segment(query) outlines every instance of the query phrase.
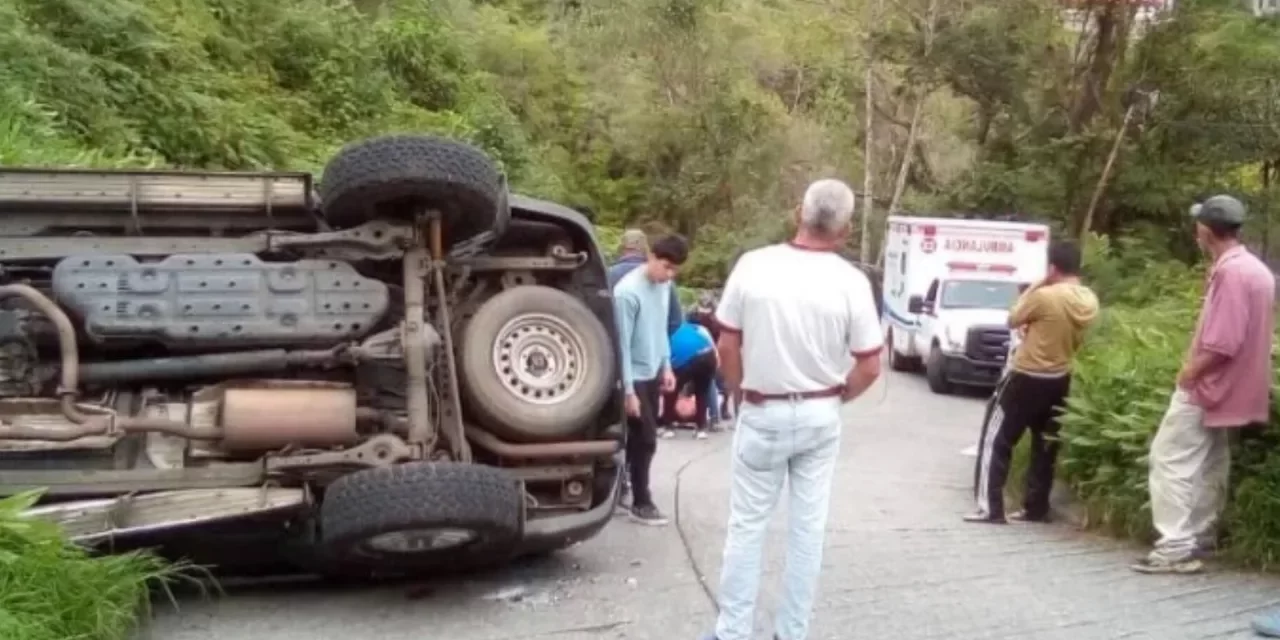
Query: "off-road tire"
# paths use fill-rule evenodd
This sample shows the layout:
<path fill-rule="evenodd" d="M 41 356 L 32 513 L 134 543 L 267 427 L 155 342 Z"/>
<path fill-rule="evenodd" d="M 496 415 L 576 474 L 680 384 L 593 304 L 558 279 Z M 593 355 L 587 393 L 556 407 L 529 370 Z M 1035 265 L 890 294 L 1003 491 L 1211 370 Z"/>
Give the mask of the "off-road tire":
<path fill-rule="evenodd" d="M 578 435 L 591 425 L 615 390 L 616 372 L 615 348 L 606 327 L 584 302 L 566 292 L 546 286 L 530 285 L 511 288 L 497 294 L 479 307 L 463 329 L 458 358 L 459 382 L 470 414 L 500 437 L 517 442 L 544 442 L 561 440 Z M 517 393 L 509 382 L 511 374 L 504 374 L 494 365 L 494 351 L 504 327 L 515 319 L 535 314 L 552 318 L 567 326 L 581 342 L 574 370 L 575 380 L 569 386 L 570 392 L 554 403 L 536 403 L 526 394 Z"/>
<path fill-rule="evenodd" d="M 946 379 L 945 368 L 945 358 L 936 343 L 931 349 L 925 365 L 926 380 L 931 391 L 937 394 L 944 395 L 952 394 L 953 389 L 951 382 Z"/>
<path fill-rule="evenodd" d="M 488 551 L 501 554 L 515 547 L 522 532 L 523 495 L 520 483 L 500 469 L 482 465 L 445 462 L 416 462 L 386 467 L 361 470 L 341 477 L 326 488 L 320 510 L 320 540 L 324 555 L 335 567 L 404 570 L 426 565 L 460 561 L 465 555 Z M 382 534 L 434 528 L 448 528 L 471 531 L 478 537 L 465 546 L 418 553 L 381 552 L 367 547 L 365 543 Z"/>
<path fill-rule="evenodd" d="M 326 220 L 338 227 L 351 227 L 379 218 L 408 220 L 424 208 L 442 212 L 445 247 L 472 239 L 484 232 L 503 233 L 510 218 L 506 180 L 494 163 L 483 151 L 462 142 L 432 136 L 394 135 L 368 139 L 343 147 L 326 165 L 319 187 L 322 209 Z"/>

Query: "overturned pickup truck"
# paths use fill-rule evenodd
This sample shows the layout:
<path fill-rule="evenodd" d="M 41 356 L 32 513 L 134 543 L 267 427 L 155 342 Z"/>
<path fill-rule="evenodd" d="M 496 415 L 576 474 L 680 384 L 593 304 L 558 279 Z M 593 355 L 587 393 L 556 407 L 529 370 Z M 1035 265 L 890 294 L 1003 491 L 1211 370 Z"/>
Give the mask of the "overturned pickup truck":
<path fill-rule="evenodd" d="M 390 136 L 349 145 L 331 159 L 316 190 L 309 174 L 2 169 L 0 177 L 0 495 L 44 490 L 31 515 L 56 522 L 77 541 L 98 546 L 166 545 L 197 552 L 220 544 L 240 561 L 250 555 L 245 533 L 272 541 L 266 556 L 320 572 L 368 574 L 498 562 L 519 554 L 549 552 L 595 535 L 610 520 L 619 485 L 622 410 L 612 314 L 603 258 L 587 219 L 567 207 L 509 194 L 504 176 L 482 152 L 456 141 L 424 136 Z"/>

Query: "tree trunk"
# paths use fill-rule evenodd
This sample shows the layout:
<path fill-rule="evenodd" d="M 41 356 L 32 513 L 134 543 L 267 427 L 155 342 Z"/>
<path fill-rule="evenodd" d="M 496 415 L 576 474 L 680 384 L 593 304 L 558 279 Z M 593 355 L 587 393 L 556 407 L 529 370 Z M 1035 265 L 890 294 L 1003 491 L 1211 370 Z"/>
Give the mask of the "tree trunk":
<path fill-rule="evenodd" d="M 980 151 L 984 148 L 989 137 L 994 118 L 994 109 L 985 103 L 978 105 L 978 127 L 976 143 Z"/>
<path fill-rule="evenodd" d="M 918 97 L 914 106 L 907 138 L 893 192 L 885 218 L 896 214 L 899 209 L 914 155 L 913 151 L 918 133 L 919 125 L 927 95 L 923 94 Z M 883 241 L 879 248 L 876 265 L 883 265 L 885 249 Z"/>
<path fill-rule="evenodd" d="M 1135 99 L 1126 110 L 1120 129 L 1117 134 L 1107 158 L 1088 207 L 1080 225 L 1079 232 L 1080 245 L 1083 249 L 1093 222 L 1094 214 L 1108 183 L 1126 133 L 1134 112 L 1141 101 Z"/>
<path fill-rule="evenodd" d="M 906 144 L 902 154 L 902 158 L 886 217 L 896 214 L 899 209 L 914 155 L 914 150 L 924 106 L 933 89 L 921 86 L 914 91 L 916 98 L 911 117 Z M 938 0 L 929 0 L 925 14 L 919 22 L 923 33 L 923 53 L 926 58 L 931 54 L 938 20 Z M 885 251 L 884 243 L 881 242 L 875 264 L 879 266 L 883 266 Z"/>
<path fill-rule="evenodd" d="M 928 95 L 921 95 L 917 100 L 914 106 L 907 138 L 889 207 L 888 214 L 892 215 L 898 212 L 914 156 L 914 149 L 924 105 Z"/>
<path fill-rule="evenodd" d="M 859 249 L 859 261 L 866 263 L 868 257 L 871 253 L 870 243 L 871 235 L 871 221 L 874 209 L 873 192 L 873 153 L 874 147 L 873 124 L 872 61 L 868 57 L 865 75 L 865 112 L 864 135 L 864 166 L 863 205 Z"/>
<path fill-rule="evenodd" d="M 1096 30 L 1082 84 L 1073 107 L 1069 125 L 1074 134 L 1084 130 L 1101 108 L 1103 99 L 1123 44 L 1127 39 L 1128 22 L 1125 17 L 1127 9 L 1119 3 L 1107 1 L 1095 17 Z"/>

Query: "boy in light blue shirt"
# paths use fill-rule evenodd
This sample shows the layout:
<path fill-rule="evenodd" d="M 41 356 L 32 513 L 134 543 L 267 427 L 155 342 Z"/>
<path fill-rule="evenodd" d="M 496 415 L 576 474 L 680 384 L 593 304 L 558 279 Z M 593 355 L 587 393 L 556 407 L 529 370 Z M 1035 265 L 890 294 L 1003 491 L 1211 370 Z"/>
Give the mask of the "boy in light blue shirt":
<path fill-rule="evenodd" d="M 628 418 L 628 434 L 626 454 L 632 494 L 631 515 L 637 522 L 664 526 L 668 521 L 653 503 L 649 485 L 649 472 L 656 446 L 662 393 L 673 390 L 675 385 L 667 326 L 672 282 L 688 255 L 688 245 L 682 237 L 671 234 L 652 243 L 647 261 L 624 275 L 613 288 L 615 311 L 620 346 L 622 375 L 626 396 L 625 405 Z"/>

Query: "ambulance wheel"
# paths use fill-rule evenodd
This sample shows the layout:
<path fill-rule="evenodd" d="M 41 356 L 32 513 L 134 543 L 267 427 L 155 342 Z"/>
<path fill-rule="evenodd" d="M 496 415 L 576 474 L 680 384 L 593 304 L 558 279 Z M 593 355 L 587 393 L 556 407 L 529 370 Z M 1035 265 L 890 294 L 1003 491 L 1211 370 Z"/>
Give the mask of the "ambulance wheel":
<path fill-rule="evenodd" d="M 938 394 L 946 395 L 952 393 L 952 385 L 945 377 L 945 357 L 936 343 L 931 349 L 925 365 L 927 382 L 931 391 Z"/>
<path fill-rule="evenodd" d="M 889 356 L 888 354 L 889 365 L 892 370 L 902 372 L 912 372 L 919 368 L 920 363 L 918 358 L 904 356 L 898 353 L 894 347 L 894 342 L 892 329 L 889 329 L 888 336 L 886 340 L 888 346 Z"/>

